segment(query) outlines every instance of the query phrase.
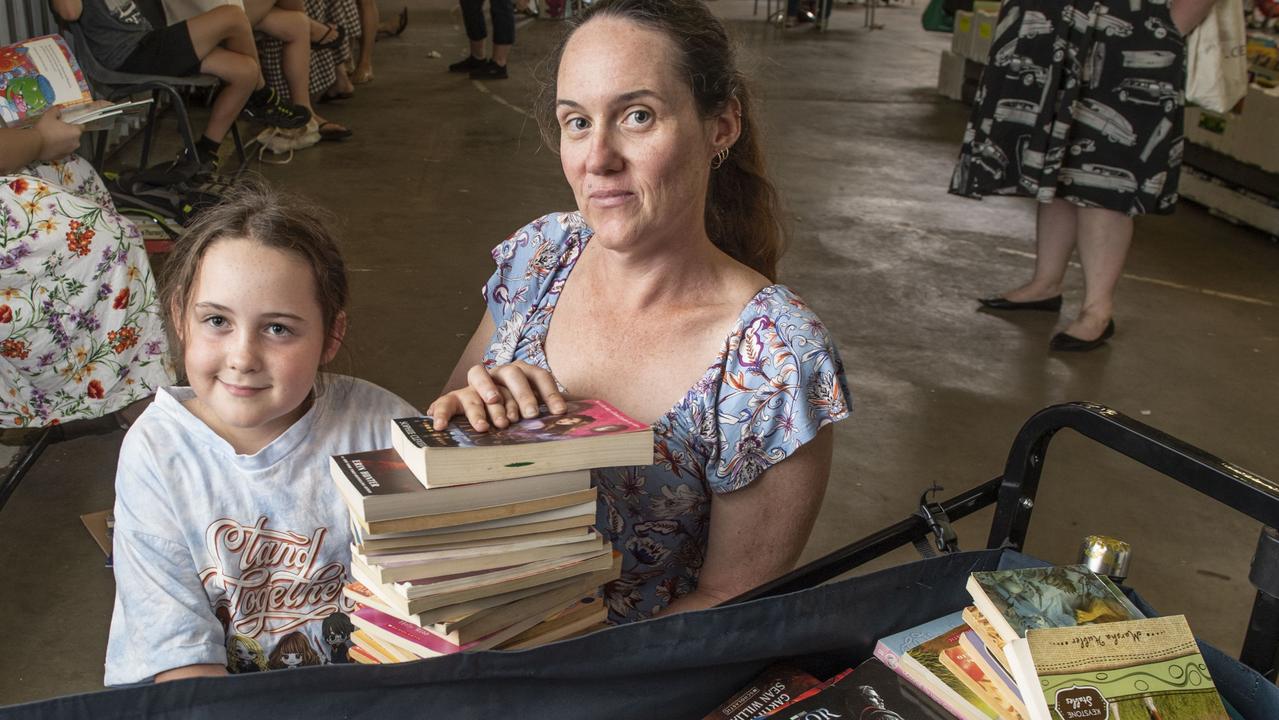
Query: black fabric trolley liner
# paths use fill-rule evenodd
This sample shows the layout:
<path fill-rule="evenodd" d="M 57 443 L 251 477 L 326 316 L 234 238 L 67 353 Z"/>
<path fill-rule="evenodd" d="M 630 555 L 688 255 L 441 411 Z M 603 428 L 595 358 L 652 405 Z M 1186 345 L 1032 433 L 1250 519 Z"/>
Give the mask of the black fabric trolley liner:
<path fill-rule="evenodd" d="M 955 611 L 970 603 L 965 586 L 970 571 L 1043 564 L 1021 554 L 1048 445 L 1056 432 L 1066 427 L 1140 462 L 1262 523 L 1250 578 L 1258 592 L 1239 661 L 1203 644 L 1202 651 L 1221 694 L 1248 720 L 1279 720 L 1279 690 L 1274 683 L 1279 629 L 1279 486 L 1103 406 L 1074 403 L 1050 407 L 1031 417 L 1015 439 L 1003 475 L 941 503 L 927 503 L 915 514 L 719 607 L 640 622 L 525 651 L 469 653 L 398 665 L 376 666 L 339 665 L 113 689 L 0 709 L 0 718 L 317 718 L 554 718 L 672 720 L 701 718 L 773 662 L 787 658 L 823 678 L 867 659 L 878 638 Z M 836 583 L 829 580 L 905 544 L 932 542 L 940 555 Z M 948 523 L 994 503 L 996 511 L 985 550 L 958 552 Z"/>

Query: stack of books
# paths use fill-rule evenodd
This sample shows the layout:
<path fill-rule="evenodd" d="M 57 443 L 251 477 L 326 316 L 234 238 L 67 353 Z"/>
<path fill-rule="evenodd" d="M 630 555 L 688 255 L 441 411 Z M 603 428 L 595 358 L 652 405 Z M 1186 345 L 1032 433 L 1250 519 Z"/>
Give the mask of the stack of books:
<path fill-rule="evenodd" d="M 1109 579 L 1078 565 L 971 573 L 967 588 L 974 604 L 967 608 L 880 640 L 874 655 L 961 720 L 1096 720 L 1135 717 L 1164 720 L 1226 720 L 1226 713 L 1183 617 L 1147 619 Z"/>
<path fill-rule="evenodd" d="M 607 612 L 598 590 L 620 575 L 620 558 L 594 527 L 597 497 L 590 478 L 591 468 L 652 464 L 652 430 L 601 401 L 571 401 L 569 413 L 521 421 L 504 430 L 479 433 L 459 418 L 437 433 L 425 417 L 394 419 L 394 447 L 335 456 L 331 459 L 331 475 L 349 509 L 353 531 L 351 581 L 343 591 L 354 602 L 351 658 L 364 663 L 400 662 L 470 650 L 529 647 L 578 634 L 602 624 Z"/>

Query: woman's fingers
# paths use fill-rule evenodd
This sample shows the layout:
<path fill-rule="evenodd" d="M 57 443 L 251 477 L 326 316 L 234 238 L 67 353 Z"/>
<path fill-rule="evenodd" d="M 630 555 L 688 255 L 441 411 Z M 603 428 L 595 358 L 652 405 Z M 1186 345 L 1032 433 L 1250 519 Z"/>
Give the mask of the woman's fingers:
<path fill-rule="evenodd" d="M 484 403 L 485 411 L 490 422 L 499 429 L 508 428 L 510 422 L 519 417 L 513 418 L 509 417 L 507 406 L 510 392 L 496 382 L 491 372 L 480 363 L 468 369 L 467 378 L 470 387 Z"/>
<path fill-rule="evenodd" d="M 487 406 L 473 389 L 468 387 L 447 394 L 439 398 L 428 407 L 427 416 L 431 418 L 433 430 L 440 431 L 448 427 L 450 419 L 459 413 L 463 414 L 476 430 L 487 431 L 489 427 Z"/>
<path fill-rule="evenodd" d="M 466 388 L 454 392 L 462 404 L 463 411 L 471 425 L 477 431 L 484 432 L 489 430 L 489 416 L 487 404 L 482 400 L 480 395 L 470 388 Z"/>
<path fill-rule="evenodd" d="M 538 393 L 547 405 L 550 414 L 563 414 L 567 409 L 567 404 L 565 399 L 558 389 L 558 385 L 551 374 L 539 368 L 529 367 L 537 372 L 529 372 L 529 377 L 536 388 Z"/>
<path fill-rule="evenodd" d="M 518 408 L 520 415 L 524 418 L 533 418 L 538 417 L 540 401 L 528 377 L 535 372 L 545 372 L 523 363 L 514 364 L 502 366 L 493 371 L 496 378 L 510 393 Z"/>

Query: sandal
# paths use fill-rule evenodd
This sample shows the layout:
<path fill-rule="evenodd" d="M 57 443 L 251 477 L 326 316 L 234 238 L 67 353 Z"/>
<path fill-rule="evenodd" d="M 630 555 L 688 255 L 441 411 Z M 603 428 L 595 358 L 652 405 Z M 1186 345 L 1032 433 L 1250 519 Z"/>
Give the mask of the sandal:
<path fill-rule="evenodd" d="M 408 13 L 407 6 L 404 6 L 398 16 L 394 30 L 378 30 L 375 39 L 380 39 L 394 37 L 398 37 L 406 29 L 408 22 Z"/>
<path fill-rule="evenodd" d="M 346 32 L 344 27 L 338 24 L 328 23 L 326 31 L 318 41 L 311 41 L 311 48 L 314 50 L 331 50 L 340 47 L 345 40 L 346 36 Z M 325 40 L 332 35 L 333 39 Z"/>
<path fill-rule="evenodd" d="M 346 100 L 353 98 L 355 94 L 354 92 L 333 92 L 331 93 L 326 93 L 320 96 L 319 101 L 321 104 Z"/>
<path fill-rule="evenodd" d="M 353 135 L 353 131 L 334 122 L 330 121 L 326 121 L 318 126 L 318 130 L 321 141 L 340 141 L 348 138 Z"/>

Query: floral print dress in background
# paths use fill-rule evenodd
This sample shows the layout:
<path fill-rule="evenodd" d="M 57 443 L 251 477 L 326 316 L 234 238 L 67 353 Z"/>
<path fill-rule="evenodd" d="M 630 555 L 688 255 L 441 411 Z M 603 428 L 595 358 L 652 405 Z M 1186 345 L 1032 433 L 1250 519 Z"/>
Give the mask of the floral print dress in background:
<path fill-rule="evenodd" d="M 814 312 L 788 288 L 776 284 L 762 289 L 743 309 L 718 358 L 708 358 L 708 371 L 671 410 L 654 422 L 655 465 L 593 470 L 593 479 L 600 492 L 597 527 L 623 555 L 622 577 L 605 589 L 610 622 L 617 623 L 647 618 L 696 588 L 707 542 L 712 496 L 742 489 L 814 437 L 821 427 L 849 416 L 851 407 L 842 364 L 832 338 Z M 484 358 L 488 367 L 520 360 L 550 370 L 543 347 L 561 289 L 593 233 L 578 213 L 545 215 L 526 226 L 492 251 L 498 267 L 483 292 L 497 329 Z"/>
<path fill-rule="evenodd" d="M 60 162 L 31 165 L 12 175 L 0 175 L 0 428 L 44 426 L 105 415 L 153 393 L 156 387 L 173 382 L 153 278 L 140 233 L 132 223 L 118 214 L 95 171 L 86 160 L 73 155 Z"/>

